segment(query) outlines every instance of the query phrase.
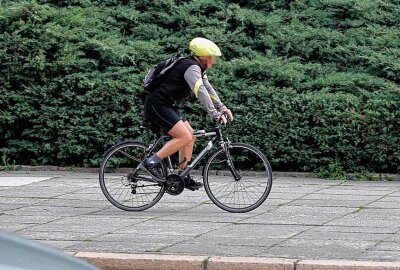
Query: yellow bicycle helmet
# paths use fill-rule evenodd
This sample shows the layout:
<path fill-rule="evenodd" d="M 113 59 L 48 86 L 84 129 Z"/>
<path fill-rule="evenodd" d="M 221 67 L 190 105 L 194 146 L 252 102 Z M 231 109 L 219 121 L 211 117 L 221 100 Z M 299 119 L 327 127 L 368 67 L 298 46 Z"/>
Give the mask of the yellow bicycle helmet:
<path fill-rule="evenodd" d="M 221 56 L 221 52 L 217 45 L 213 42 L 207 39 L 198 37 L 192 40 L 189 45 L 189 50 L 193 52 L 196 56 Z"/>

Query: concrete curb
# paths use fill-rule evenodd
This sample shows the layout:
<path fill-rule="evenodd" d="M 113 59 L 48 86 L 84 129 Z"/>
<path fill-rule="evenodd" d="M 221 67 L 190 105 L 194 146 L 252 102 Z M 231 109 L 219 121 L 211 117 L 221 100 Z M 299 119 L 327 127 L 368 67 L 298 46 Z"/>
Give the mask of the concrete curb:
<path fill-rule="evenodd" d="M 207 263 L 208 257 L 204 256 L 179 256 L 167 255 L 137 254 L 128 254 L 106 253 L 78 252 L 75 256 L 97 266 L 102 269 L 113 270 L 156 270 L 160 269 L 167 270 L 178 270 L 191 269 L 202 270 Z"/>
<path fill-rule="evenodd" d="M 105 270 L 202 270 L 271 270 L 364 270 L 400 270 L 400 262 L 381 262 L 359 261 L 321 260 L 301 260 L 255 257 L 218 257 L 171 255 L 139 254 L 100 253 L 89 252 L 77 252 L 75 256 L 97 266 L 98 267 Z"/>
<path fill-rule="evenodd" d="M 297 265 L 296 270 L 332 270 L 336 269 L 345 270 L 400 270 L 400 262 L 384 262 L 362 261 L 351 261 L 329 260 L 304 260 L 298 262 Z"/>

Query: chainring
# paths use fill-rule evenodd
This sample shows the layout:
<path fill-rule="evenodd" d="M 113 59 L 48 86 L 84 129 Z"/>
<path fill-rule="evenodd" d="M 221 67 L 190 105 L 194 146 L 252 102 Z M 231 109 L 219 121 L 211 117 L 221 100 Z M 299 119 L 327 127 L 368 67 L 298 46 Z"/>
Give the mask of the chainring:
<path fill-rule="evenodd" d="M 175 196 L 178 195 L 183 192 L 185 185 L 184 180 L 179 175 L 175 174 L 171 174 L 166 177 L 165 188 L 166 192 L 171 195 Z"/>

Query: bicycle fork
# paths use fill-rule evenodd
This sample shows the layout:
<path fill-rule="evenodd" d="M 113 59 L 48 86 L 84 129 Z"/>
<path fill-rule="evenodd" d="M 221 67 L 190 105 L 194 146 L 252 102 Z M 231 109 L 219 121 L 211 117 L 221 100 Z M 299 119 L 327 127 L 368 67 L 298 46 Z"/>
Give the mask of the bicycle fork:
<path fill-rule="evenodd" d="M 230 171 L 236 182 L 241 180 L 241 176 L 236 169 L 233 162 L 229 152 L 229 142 L 227 143 L 223 143 L 222 147 L 225 155 L 227 164 Z"/>

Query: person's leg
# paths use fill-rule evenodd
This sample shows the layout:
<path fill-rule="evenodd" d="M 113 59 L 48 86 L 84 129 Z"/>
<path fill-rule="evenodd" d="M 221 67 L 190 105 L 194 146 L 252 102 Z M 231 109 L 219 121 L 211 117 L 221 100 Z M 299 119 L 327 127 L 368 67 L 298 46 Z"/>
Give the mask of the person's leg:
<path fill-rule="evenodd" d="M 192 136 L 192 141 L 189 143 L 183 146 L 179 151 L 179 162 L 180 162 L 178 174 L 185 169 L 192 158 L 193 149 L 196 138 L 193 134 L 193 129 L 189 123 L 185 119 L 183 123 L 184 123 Z M 189 174 L 184 177 L 185 185 L 185 187 L 193 191 L 198 189 L 202 187 L 203 185 L 201 182 L 195 181 L 193 177 Z"/>
<path fill-rule="evenodd" d="M 145 159 L 142 165 L 155 176 L 159 176 L 158 170 L 160 161 L 165 158 L 177 152 L 181 148 L 185 145 L 189 144 L 192 140 L 193 134 L 192 132 L 188 130 L 186 124 L 184 124 L 182 120 L 182 116 L 177 113 L 173 108 L 166 106 L 148 103 L 145 107 L 145 113 L 146 117 L 165 131 L 168 131 L 168 134 L 173 138 L 165 144 L 158 152 L 150 157 Z"/>
<path fill-rule="evenodd" d="M 179 164 L 180 169 L 185 169 L 192 158 L 193 150 L 196 138 L 193 134 L 194 131 L 190 124 L 189 125 L 188 121 L 185 121 L 183 122 L 189 131 L 192 136 L 192 138 L 190 142 L 182 147 L 179 151 Z"/>
<path fill-rule="evenodd" d="M 168 142 L 155 154 L 159 159 L 163 159 L 179 151 L 179 159 L 181 163 L 186 157 L 186 159 L 180 166 L 181 169 L 186 167 L 192 156 L 195 139 L 192 128 L 188 122 L 180 120 L 173 127 L 168 133 L 172 138 L 172 139 Z M 189 174 L 184 179 L 185 183 L 185 187 L 193 191 L 198 189 L 204 185 L 200 182 L 196 182 Z"/>
<path fill-rule="evenodd" d="M 160 177 L 159 171 L 159 162 L 163 159 L 179 151 L 179 158 L 180 162 L 185 161 L 180 166 L 181 168 L 185 168 L 192 157 L 193 148 L 195 140 L 195 136 L 193 134 L 193 129 L 182 114 L 176 109 L 165 106 L 157 106 L 154 104 L 146 104 L 145 109 L 146 116 L 152 121 L 164 130 L 168 130 L 168 134 L 173 138 L 165 144 L 158 152 L 149 158 L 145 159 L 142 166 L 155 176 Z M 203 186 L 201 182 L 196 182 L 189 174 L 184 179 L 185 183 L 185 187 L 191 190 L 196 190 Z"/>
<path fill-rule="evenodd" d="M 163 159 L 175 153 L 183 147 L 187 145 L 192 143 L 193 139 L 193 131 L 189 130 L 186 124 L 181 120 L 180 121 L 176 123 L 168 133 L 172 138 L 172 139 L 165 144 L 156 154 L 160 159 Z"/>

